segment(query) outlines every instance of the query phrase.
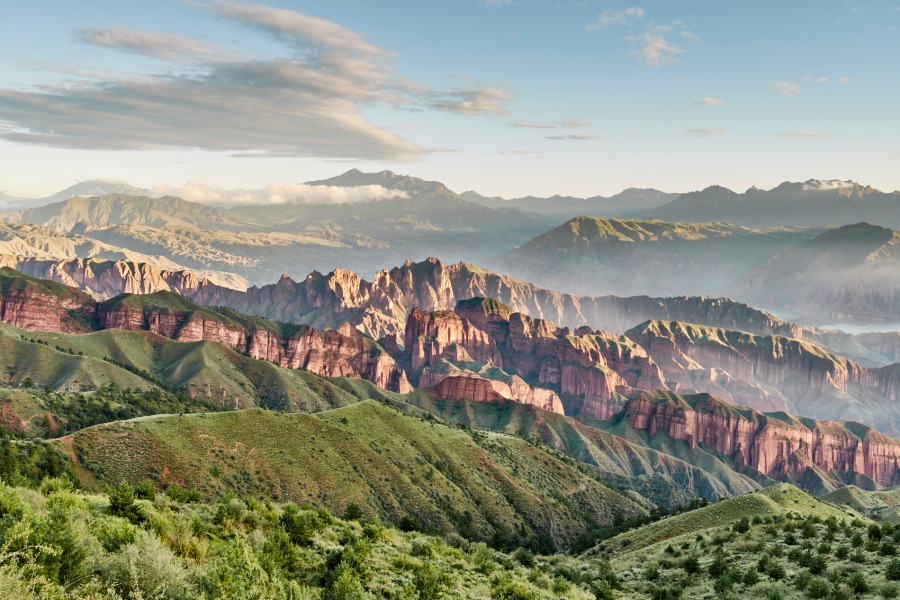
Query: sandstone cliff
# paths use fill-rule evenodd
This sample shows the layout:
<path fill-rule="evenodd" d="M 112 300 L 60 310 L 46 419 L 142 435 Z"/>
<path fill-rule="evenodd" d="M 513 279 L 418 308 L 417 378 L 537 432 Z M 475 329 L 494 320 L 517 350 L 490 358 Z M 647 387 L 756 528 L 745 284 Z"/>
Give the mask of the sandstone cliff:
<path fill-rule="evenodd" d="M 169 292 L 158 292 L 148 295 L 121 295 L 107 301 L 97 302 L 87 294 L 54 282 L 38 280 L 5 268 L 0 270 L 0 321 L 24 329 L 69 333 L 81 333 L 105 329 L 146 330 L 180 342 L 213 341 L 245 354 L 289 368 L 302 368 L 322 376 L 366 378 L 381 387 L 405 393 L 412 390 L 403 371 L 389 354 L 374 341 L 357 335 L 347 336 L 333 330 L 321 332 L 304 325 L 291 325 L 245 316 L 230 310 L 202 307 L 185 298 Z"/>
<path fill-rule="evenodd" d="M 619 419 L 620 423 L 654 436 L 661 432 L 674 439 L 686 441 L 691 448 L 702 445 L 730 458 L 739 467 L 746 466 L 774 480 L 801 482 L 808 489 L 815 488 L 810 483 L 816 480 L 835 487 L 850 482 L 888 487 L 900 484 L 900 442 L 859 424 L 847 422 L 820 422 L 790 417 L 782 413 L 764 414 L 753 410 L 736 408 L 705 394 L 682 396 L 673 393 L 653 392 L 642 394 L 629 401 Z"/>

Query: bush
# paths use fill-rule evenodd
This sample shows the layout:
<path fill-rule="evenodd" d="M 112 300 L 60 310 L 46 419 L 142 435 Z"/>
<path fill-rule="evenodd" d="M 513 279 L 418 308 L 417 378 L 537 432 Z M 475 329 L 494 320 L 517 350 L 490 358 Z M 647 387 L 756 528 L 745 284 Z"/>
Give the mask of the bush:
<path fill-rule="evenodd" d="M 444 590 L 451 587 L 451 581 L 449 576 L 445 570 L 432 561 L 426 561 L 416 572 L 413 580 L 413 584 L 418 594 L 419 600 L 440 600 L 444 595 Z"/>
<path fill-rule="evenodd" d="M 894 557 L 888 564 L 886 568 L 885 575 L 886 578 L 891 581 L 900 581 L 900 559 Z"/>
<path fill-rule="evenodd" d="M 118 485 L 108 490 L 109 504 L 108 513 L 112 515 L 122 517 L 135 524 L 140 524 L 146 520 L 146 515 L 141 507 L 135 504 L 136 497 L 134 488 L 125 481 L 121 481 Z"/>
<path fill-rule="evenodd" d="M 897 584 L 891 582 L 883 585 L 879 590 L 879 596 L 885 600 L 889 600 L 897 598 L 900 594 Z"/>
<path fill-rule="evenodd" d="M 817 577 L 810 580 L 809 584 L 807 586 L 807 594 L 810 598 L 819 599 L 827 597 L 831 591 L 831 586 L 828 581 L 821 577 Z"/>
<path fill-rule="evenodd" d="M 495 600 L 540 600 L 540 595 L 536 592 L 528 588 L 526 584 L 520 581 L 513 579 L 509 574 L 505 573 L 494 578 L 492 582 L 491 593 L 491 598 Z"/>
<path fill-rule="evenodd" d="M 156 493 L 156 489 L 153 483 L 149 480 L 145 479 L 135 488 L 135 494 L 138 499 L 153 501 L 155 500 Z"/>

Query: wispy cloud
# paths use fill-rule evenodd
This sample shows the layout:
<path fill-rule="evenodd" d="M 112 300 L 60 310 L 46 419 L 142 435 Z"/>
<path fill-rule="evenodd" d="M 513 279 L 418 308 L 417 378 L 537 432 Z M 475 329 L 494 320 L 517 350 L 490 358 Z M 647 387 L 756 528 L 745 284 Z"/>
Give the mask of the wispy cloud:
<path fill-rule="evenodd" d="M 504 88 L 492 87 L 488 84 L 479 83 L 470 87 L 444 90 L 425 90 L 417 95 L 430 107 L 442 111 L 466 114 L 485 114 L 504 115 L 508 112 L 504 104 L 513 98 L 513 94 Z"/>
<path fill-rule="evenodd" d="M 553 140 L 564 140 L 587 141 L 598 140 L 603 139 L 599 136 L 586 134 L 566 134 L 562 135 L 546 136 L 546 139 Z"/>
<path fill-rule="evenodd" d="M 685 53 L 684 49 L 673 44 L 666 39 L 666 34 L 672 30 L 672 26 L 664 25 L 657 25 L 638 35 L 631 35 L 626 38 L 629 42 L 640 45 L 640 49 L 632 53 L 637 57 L 650 66 L 657 67 L 669 64 L 679 64 L 678 56 Z"/>
<path fill-rule="evenodd" d="M 801 89 L 799 85 L 788 81 L 778 81 L 770 84 L 769 91 L 770 93 L 786 97 L 792 97 L 801 93 Z"/>
<path fill-rule="evenodd" d="M 694 104 L 708 106 L 717 106 L 725 104 L 725 100 L 721 98 L 713 97 L 705 97 L 701 98 L 694 98 L 692 101 Z"/>
<path fill-rule="evenodd" d="M 818 132 L 783 132 L 775 134 L 777 138 L 793 140 L 799 141 L 804 140 L 823 138 L 828 136 L 828 133 Z"/>
<path fill-rule="evenodd" d="M 574 128 L 588 127 L 593 124 L 585 121 L 573 120 L 558 122 L 534 122 L 521 120 L 517 120 L 509 124 L 513 127 L 520 128 L 547 129 Z"/>
<path fill-rule="evenodd" d="M 166 60 L 183 61 L 209 58 L 217 53 L 215 49 L 193 38 L 175 34 L 157 33 L 120 29 L 83 28 L 76 31 L 79 39 L 84 42 L 101 47 L 113 48 L 146 56 L 151 56 Z"/>
<path fill-rule="evenodd" d="M 256 190 L 228 189 L 218 185 L 195 181 L 190 181 L 181 186 L 173 187 L 164 185 L 156 186 L 154 191 L 160 194 L 176 196 L 190 201 L 216 205 L 234 206 L 242 205 L 299 204 L 326 204 L 355 203 L 409 196 L 405 191 L 387 189 L 379 185 L 367 185 L 351 187 L 299 184 L 273 184 Z"/>
<path fill-rule="evenodd" d="M 287 10 L 258 5 L 229 2 L 212 2 L 198 5 L 210 13 L 271 37 L 290 50 L 286 57 L 250 58 L 217 55 L 198 40 L 175 35 L 104 29 L 82 29 L 77 34 L 85 43 L 177 62 L 193 56 L 191 72 L 144 76 L 116 75 L 101 79 L 87 79 L 29 90 L 0 87 L 0 140 L 78 149 L 131 150 L 191 148 L 232 153 L 237 156 L 311 156 L 340 159 L 416 160 L 426 149 L 363 117 L 361 108 L 375 104 L 473 114 L 503 115 L 511 93 L 499 86 L 473 81 L 446 90 L 408 84 L 395 76 L 389 62 L 394 54 L 372 44 L 359 34 L 336 23 Z"/>
<path fill-rule="evenodd" d="M 590 23 L 584 28 L 588 31 L 592 31 L 606 29 L 615 25 L 623 24 L 643 17 L 646 15 L 645 11 L 638 7 L 629 7 L 629 8 L 614 10 L 615 9 L 607 10 L 599 14 L 595 22 Z"/>
<path fill-rule="evenodd" d="M 726 130 L 723 128 L 696 128 L 694 129 L 690 129 L 689 131 L 693 136 L 698 137 L 705 138 L 725 133 Z"/>

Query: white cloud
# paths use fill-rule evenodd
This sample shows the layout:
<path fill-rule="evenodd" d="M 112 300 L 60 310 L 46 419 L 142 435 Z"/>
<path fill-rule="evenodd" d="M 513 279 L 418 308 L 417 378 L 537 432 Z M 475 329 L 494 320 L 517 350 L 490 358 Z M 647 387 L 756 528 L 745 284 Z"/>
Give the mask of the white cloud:
<path fill-rule="evenodd" d="M 857 185 L 852 181 L 830 180 L 810 180 L 804 183 L 803 188 L 805 190 L 815 190 L 819 191 L 832 190 L 851 188 Z"/>
<path fill-rule="evenodd" d="M 571 120 L 559 122 L 535 122 L 520 120 L 511 122 L 510 126 L 518 128 L 549 129 L 568 128 L 579 128 L 592 126 L 592 123 L 578 120 Z"/>
<path fill-rule="evenodd" d="M 226 206 L 249 205 L 294 204 L 324 204 L 355 203 L 409 196 L 406 192 L 399 190 L 391 190 L 378 185 L 369 185 L 350 187 L 298 184 L 272 184 L 258 190 L 227 189 L 221 186 L 202 182 L 190 181 L 179 187 L 157 186 L 154 190 L 161 194 L 175 196 L 194 202 Z"/>
<path fill-rule="evenodd" d="M 629 42 L 642 45 L 640 49 L 633 54 L 650 66 L 657 67 L 668 64 L 679 64 L 678 56 L 686 52 L 685 50 L 669 42 L 664 35 L 672 30 L 671 26 L 660 25 L 651 28 L 639 35 L 631 35 L 626 38 Z"/>
<path fill-rule="evenodd" d="M 725 133 L 725 128 L 696 128 L 688 131 L 696 137 L 700 137 L 704 138 Z"/>
<path fill-rule="evenodd" d="M 534 122 L 519 120 L 513 121 L 510 125 L 517 128 L 549 129 L 554 129 L 558 127 L 558 125 L 554 123 L 538 122 Z"/>
<path fill-rule="evenodd" d="M 851 83 L 855 80 L 853 78 L 845 76 L 843 76 L 838 78 L 838 83 L 845 85 Z"/>
<path fill-rule="evenodd" d="M 142 55 L 151 56 L 167 60 L 182 61 L 209 58 L 216 54 L 216 50 L 195 39 L 185 36 L 172 34 L 156 33 L 119 29 L 83 28 L 77 31 L 78 38 L 87 43 L 98 46 L 118 49 Z"/>
<path fill-rule="evenodd" d="M 709 106 L 717 106 L 725 104 L 725 100 L 721 98 L 713 97 L 705 97 L 701 98 L 696 98 L 691 101 L 695 104 Z"/>
<path fill-rule="evenodd" d="M 598 140 L 602 139 L 600 136 L 584 134 L 565 134 L 563 135 L 547 136 L 546 140 L 547 139 L 552 140 L 565 140 L 588 141 Z"/>
<path fill-rule="evenodd" d="M 827 137 L 828 134 L 820 132 L 783 132 L 776 134 L 776 137 L 784 139 L 797 140 L 804 140 L 822 138 Z"/>
<path fill-rule="evenodd" d="M 769 90 L 770 93 L 786 97 L 792 97 L 801 93 L 800 86 L 794 83 L 785 81 L 779 81 L 771 83 Z"/>
<path fill-rule="evenodd" d="M 688 30 L 681 31 L 681 36 L 689 40 L 697 42 L 703 38 L 700 35 Z"/>
<path fill-rule="evenodd" d="M 607 10 L 599 14 L 596 21 L 587 25 L 585 30 L 590 31 L 606 29 L 615 25 L 623 24 L 636 19 L 643 18 L 646 14 L 644 10 L 638 7 L 631 7 L 618 10 Z"/>
<path fill-rule="evenodd" d="M 290 51 L 290 56 L 259 59 L 215 56 L 198 41 L 184 37 L 119 30 L 81 29 L 81 39 L 92 44 L 182 62 L 186 54 L 196 57 L 190 72 L 137 77 L 122 75 L 26 90 L 0 87 L 0 140 L 77 149 L 128 150 L 191 148 L 232 153 L 238 156 L 312 156 L 326 158 L 404 161 L 417 159 L 427 150 L 362 116 L 362 107 L 375 104 L 430 109 L 466 114 L 502 115 L 512 94 L 501 87 L 474 81 L 460 87 L 442 90 L 407 82 L 395 77 L 388 62 L 393 54 L 372 44 L 356 32 L 335 23 L 288 10 L 230 2 L 214 2 L 198 5 L 211 13 L 275 38 Z"/>

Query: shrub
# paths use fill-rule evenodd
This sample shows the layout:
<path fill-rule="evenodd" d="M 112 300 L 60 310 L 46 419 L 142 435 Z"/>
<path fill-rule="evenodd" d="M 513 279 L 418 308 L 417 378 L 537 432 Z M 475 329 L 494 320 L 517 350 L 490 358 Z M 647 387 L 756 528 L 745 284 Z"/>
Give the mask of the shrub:
<path fill-rule="evenodd" d="M 451 581 L 448 573 L 433 561 L 426 561 L 417 571 L 413 580 L 413 584 L 418 594 L 419 600 L 440 600 L 444 595 L 444 590 L 451 586 Z"/>
<path fill-rule="evenodd" d="M 151 501 L 155 500 L 156 493 L 156 489 L 153 483 L 149 480 L 145 478 L 135 489 L 135 494 L 138 499 L 148 500 Z"/>
<path fill-rule="evenodd" d="M 806 590 L 807 594 L 810 598 L 816 599 L 825 598 L 831 591 L 831 586 L 828 581 L 819 577 L 817 577 L 810 580 Z"/>
<path fill-rule="evenodd" d="M 133 487 L 125 481 L 121 481 L 118 485 L 108 490 L 109 504 L 108 513 L 112 515 L 124 518 L 135 524 L 140 524 L 146 520 L 146 515 L 141 507 L 135 504 L 135 491 Z"/>
<path fill-rule="evenodd" d="M 891 581 L 900 581 L 900 559 L 894 557 L 888 564 L 886 568 L 885 575 L 886 578 Z"/>
<path fill-rule="evenodd" d="M 895 583 L 890 582 L 885 584 L 879 588 L 879 596 L 885 600 L 889 600 L 894 599 L 900 596 L 900 591 Z"/>
<path fill-rule="evenodd" d="M 853 571 L 847 578 L 845 583 L 854 594 L 861 594 L 869 591 L 870 587 L 864 574 L 859 571 Z"/>
<path fill-rule="evenodd" d="M 494 578 L 492 582 L 491 593 L 491 598 L 495 600 L 539 600 L 541 595 L 530 589 L 522 582 L 514 579 L 508 574 L 505 573 Z"/>

